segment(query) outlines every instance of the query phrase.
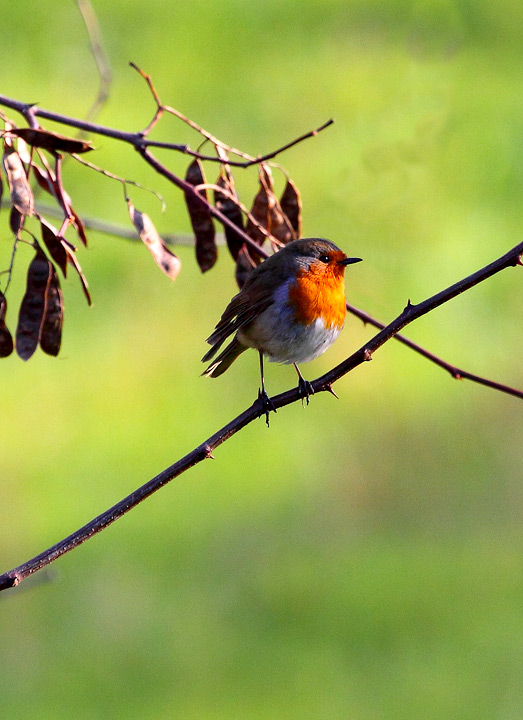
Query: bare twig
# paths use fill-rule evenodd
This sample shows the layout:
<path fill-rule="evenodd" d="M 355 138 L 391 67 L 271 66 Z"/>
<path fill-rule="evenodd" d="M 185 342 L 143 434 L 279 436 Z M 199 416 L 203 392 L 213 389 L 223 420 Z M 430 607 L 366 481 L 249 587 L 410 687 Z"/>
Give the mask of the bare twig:
<path fill-rule="evenodd" d="M 97 116 L 109 97 L 109 92 L 112 81 L 112 73 L 109 60 L 103 46 L 103 41 L 102 36 L 97 18 L 93 8 L 89 0 L 76 0 L 78 7 L 87 30 L 91 50 L 97 67 L 99 78 L 99 86 L 97 96 L 87 113 L 86 118 L 90 120 Z"/>
<path fill-rule="evenodd" d="M 170 106 L 162 104 L 151 77 L 135 64 L 131 61 L 130 66 L 138 72 L 146 82 L 155 102 L 157 107 L 153 118 L 142 134 L 147 135 L 161 117 L 164 111 L 176 117 L 186 124 L 215 146 L 217 150 L 221 150 L 228 154 L 231 153 L 244 158 L 248 163 L 253 164 L 257 162 L 255 158 L 235 148 L 231 148 L 176 109 Z"/>
<path fill-rule="evenodd" d="M 11 283 L 12 275 L 16 253 L 20 239 L 17 237 L 14 241 L 11 253 L 10 262 L 7 270 L 1 271 L 0 275 L 7 274 L 7 280 L 6 285 L 4 289 L 4 294 L 6 293 Z"/>
<path fill-rule="evenodd" d="M 132 145 L 137 149 L 152 147 L 173 150 L 206 161 L 218 163 L 224 163 L 220 157 L 212 155 L 206 155 L 190 149 L 188 145 L 151 140 L 144 136 L 143 132 L 133 133 L 119 130 L 101 125 L 88 121 L 45 110 L 31 103 L 24 103 L 0 94 L 0 104 L 20 113 L 25 117 L 41 117 L 45 119 L 92 133 L 128 143 Z M 330 120 L 318 128 L 307 133 L 277 149 L 266 154 L 242 162 L 229 159 L 228 164 L 232 166 L 246 168 L 271 159 L 285 150 L 294 145 L 316 135 L 334 122 Z M 242 154 L 231 147 L 230 152 Z"/>
<path fill-rule="evenodd" d="M 66 538 L 28 561 L 0 576 L 0 590 L 14 587 L 27 577 L 76 547 L 112 523 L 166 484 L 204 459 L 212 458 L 212 451 L 265 412 L 257 400 L 251 406 L 185 456 L 118 503 Z M 315 393 L 323 391 L 332 392 L 332 384 L 353 369 L 372 358 L 373 353 L 393 337 L 406 325 L 502 270 L 521 263 L 520 257 L 523 252 L 523 243 L 520 243 L 495 261 L 444 290 L 416 305 L 409 303 L 398 317 L 344 361 L 311 383 Z M 296 388 L 273 397 L 271 402 L 276 410 L 299 400 L 306 391 Z"/>
<path fill-rule="evenodd" d="M 494 389 L 523 399 L 523 391 L 517 389 L 488 379 L 459 368 L 451 364 L 402 335 L 398 333 L 394 337 L 396 340 L 450 373 L 454 379 L 466 379 Z M 347 304 L 347 311 L 362 320 L 365 324 L 369 324 L 382 329 L 386 327 L 384 324 L 372 317 L 364 311 L 348 303 Z"/>

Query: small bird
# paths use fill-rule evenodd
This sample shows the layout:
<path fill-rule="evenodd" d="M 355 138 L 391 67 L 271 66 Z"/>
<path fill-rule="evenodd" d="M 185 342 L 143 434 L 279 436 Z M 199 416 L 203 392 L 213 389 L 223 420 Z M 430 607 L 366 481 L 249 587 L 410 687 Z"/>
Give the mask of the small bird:
<path fill-rule="evenodd" d="M 249 348 L 258 349 L 260 362 L 261 386 L 258 396 L 261 406 L 261 415 L 265 413 L 269 425 L 269 411 L 275 409 L 265 390 L 263 367 L 264 354 L 272 362 L 293 364 L 298 374 L 300 391 L 308 403 L 313 390 L 311 383 L 304 379 L 298 367 L 299 363 L 309 362 L 324 352 L 337 338 L 344 324 L 346 309 L 344 274 L 347 265 L 361 261 L 361 258 L 349 257 L 333 243 L 328 240 L 316 238 L 305 238 L 290 242 L 253 269 L 239 292 L 231 299 L 214 331 L 206 341 L 213 347 L 202 357 L 202 363 L 215 359 L 201 375 L 217 377 L 224 373 L 238 356 Z M 220 354 L 214 357 L 226 339 L 233 335 L 233 339 Z"/>

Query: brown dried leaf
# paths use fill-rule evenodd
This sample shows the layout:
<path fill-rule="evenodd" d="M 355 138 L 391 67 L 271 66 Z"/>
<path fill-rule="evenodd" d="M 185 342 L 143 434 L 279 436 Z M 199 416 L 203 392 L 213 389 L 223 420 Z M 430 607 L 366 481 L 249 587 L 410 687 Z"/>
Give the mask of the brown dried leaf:
<path fill-rule="evenodd" d="M 273 190 L 273 184 L 272 175 L 268 166 L 262 164 L 259 169 L 260 187 L 254 199 L 250 214 L 258 223 L 270 233 L 272 213 L 275 205 L 275 198 Z M 261 246 L 267 237 L 252 220 L 248 217 L 246 231 L 247 235 Z"/>
<path fill-rule="evenodd" d="M 26 291 L 20 307 L 16 336 L 16 350 L 21 359 L 25 361 L 32 356 L 38 345 L 45 310 L 47 289 L 51 274 L 52 265 L 38 246 L 36 254 L 28 268 Z"/>
<path fill-rule="evenodd" d="M 51 152 L 61 152 L 81 154 L 95 149 L 90 142 L 76 139 L 65 136 L 43 129 L 26 128 L 13 128 L 9 131 L 11 135 L 21 138 L 30 145 L 35 147 L 39 147 Z"/>
<path fill-rule="evenodd" d="M 165 274 L 173 280 L 175 280 L 181 268 L 181 263 L 178 257 L 167 248 L 148 215 L 137 210 L 128 199 L 129 215 L 140 237 L 151 253 L 156 263 Z"/>
<path fill-rule="evenodd" d="M 7 301 L 3 293 L 0 290 L 0 357 L 8 357 L 13 351 L 14 346 L 12 336 L 5 323 L 5 317 L 7 309 Z"/>
<path fill-rule="evenodd" d="M 74 268 L 79 276 L 84 294 L 86 298 L 89 305 L 91 305 L 92 301 L 89 290 L 87 281 L 77 260 L 75 254 L 73 247 L 63 238 L 63 246 L 67 254 L 68 261 Z"/>
<path fill-rule="evenodd" d="M 51 264 L 51 275 L 47 287 L 46 296 L 45 311 L 40 334 L 40 348 L 47 354 L 53 356 L 57 356 L 60 350 L 62 333 L 63 317 L 63 298 L 57 274 L 53 266 Z"/>
<path fill-rule="evenodd" d="M 287 183 L 280 199 L 280 206 L 283 212 L 287 217 L 294 231 L 294 235 L 296 239 L 301 237 L 301 198 L 297 187 L 291 180 L 287 180 Z"/>
<path fill-rule="evenodd" d="M 56 228 L 41 217 L 39 217 L 42 238 L 52 258 L 61 270 L 65 278 L 66 278 L 68 257 L 64 246 Z"/>
<path fill-rule="evenodd" d="M 247 277 L 255 266 L 261 262 L 261 258 L 256 254 L 250 254 L 248 247 L 244 244 L 240 250 L 237 258 L 235 270 L 235 278 L 240 290 L 243 285 Z"/>
<path fill-rule="evenodd" d="M 294 239 L 297 239 L 301 237 L 301 215 L 302 205 L 300 195 L 298 190 L 294 183 L 289 178 L 280 199 L 280 206 L 282 211 L 289 221 L 294 232 Z"/>
<path fill-rule="evenodd" d="M 220 176 L 215 184 L 230 194 L 231 198 L 218 191 L 214 191 L 214 203 L 216 208 L 240 229 L 244 230 L 243 215 L 238 203 L 233 198 L 237 198 L 233 178 L 228 168 L 222 166 L 220 170 Z M 235 261 L 238 257 L 240 250 L 244 243 L 243 239 L 229 225 L 224 225 L 224 231 L 228 248 L 230 253 Z"/>
<path fill-rule="evenodd" d="M 279 203 L 275 197 L 274 199 L 274 205 L 271 212 L 270 224 L 271 230 L 271 235 L 281 243 L 286 244 L 294 239 L 294 231 L 288 219 L 282 211 Z"/>
<path fill-rule="evenodd" d="M 34 176 L 38 183 L 41 188 L 52 196 L 56 198 L 54 187 L 55 180 L 54 177 L 51 177 L 48 171 L 33 163 L 32 168 Z"/>
<path fill-rule="evenodd" d="M 72 223 L 77 232 L 79 238 L 85 247 L 88 243 L 87 235 L 85 231 L 85 227 L 82 220 L 74 210 L 70 204 L 70 197 L 69 202 L 70 210 L 72 217 Z"/>
<path fill-rule="evenodd" d="M 23 215 L 31 215 L 33 212 L 33 196 L 22 161 L 18 153 L 11 148 L 6 148 L 3 158 L 3 163 L 9 185 L 12 203 Z"/>
<path fill-rule="evenodd" d="M 15 237 L 18 237 L 24 223 L 25 217 L 13 204 L 10 211 L 9 221 L 10 227 Z"/>
<path fill-rule="evenodd" d="M 215 230 L 210 210 L 191 194 L 185 193 L 186 204 L 195 236 L 196 259 L 201 271 L 205 272 L 213 267 L 217 259 L 217 249 L 215 239 Z M 200 161 L 196 158 L 188 167 L 185 178 L 186 182 L 194 186 L 205 184 L 205 179 Z M 208 203 L 208 194 L 206 190 L 198 192 Z"/>

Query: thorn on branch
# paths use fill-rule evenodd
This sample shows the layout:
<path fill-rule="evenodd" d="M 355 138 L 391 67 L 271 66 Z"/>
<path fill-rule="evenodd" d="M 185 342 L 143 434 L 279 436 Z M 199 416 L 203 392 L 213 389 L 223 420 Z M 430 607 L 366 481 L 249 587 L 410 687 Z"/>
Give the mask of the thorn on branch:
<path fill-rule="evenodd" d="M 204 449 L 204 455 L 205 459 L 212 459 L 214 460 L 215 458 L 212 452 L 212 448 L 210 446 L 206 445 Z"/>
<path fill-rule="evenodd" d="M 334 390 L 331 383 L 329 383 L 323 388 L 337 399 L 339 399 L 339 397 L 335 391 Z"/>

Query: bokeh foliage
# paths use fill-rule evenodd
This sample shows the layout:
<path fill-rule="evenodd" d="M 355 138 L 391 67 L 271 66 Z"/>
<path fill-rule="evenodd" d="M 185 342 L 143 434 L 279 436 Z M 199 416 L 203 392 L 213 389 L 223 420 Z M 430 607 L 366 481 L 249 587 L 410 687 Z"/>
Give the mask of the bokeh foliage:
<path fill-rule="evenodd" d="M 521 404 L 514 398 L 455 380 L 391 342 L 374 359 L 337 384 L 341 400 L 317 396 L 306 411 L 297 405 L 278 412 L 268 432 L 262 421 L 249 427 L 196 468 L 80 549 L 59 561 L 49 573 L 0 598 L 1 657 L 0 694 L 6 718 L 221 718 L 483 719 L 519 718 L 523 706 Z M 282 158 L 303 193 L 305 235 L 324 235 L 366 261 L 348 272 L 350 300 L 386 321 L 398 314 L 408 298 L 420 300 L 490 261 L 518 242 L 523 219 L 522 4 L 513 0 L 378 0 L 170 2 L 159 0 L 148 7 L 133 1 L 95 4 L 115 76 L 111 98 L 99 121 L 131 131 L 147 124 L 153 111 L 147 92 L 127 63 L 131 59 L 152 75 L 163 98 L 224 140 L 253 154 L 267 151 L 334 116 L 335 126 Z M 1 565 L 7 570 L 82 524 L 197 444 L 251 402 L 257 389 L 256 355 L 245 356 L 219 381 L 199 378 L 206 338 L 234 289 L 231 264 L 224 254 L 217 268 L 202 278 L 189 248 L 178 248 L 184 269 L 174 285 L 161 275 L 142 246 L 95 233 L 81 259 L 95 303 L 87 310 L 74 277 L 67 281 L 64 344 L 58 360 L 37 354 L 25 365 L 14 357 L 3 361 L 0 463 L 2 482 Z M 98 83 L 75 4 L 21 0 L 4 18 L 2 93 L 77 117 L 86 111 Z M 409 327 L 408 335 L 458 365 L 521 388 L 520 271 L 510 269 Z M 123 146 L 99 139 L 105 167 L 158 188 L 169 202 L 163 217 L 155 200 L 138 191 L 132 196 L 164 232 L 190 230 L 182 199 Z M 70 164 L 67 180 L 80 212 L 128 223 L 120 187 Z M 372 331 L 352 319 L 329 353 L 303 369 L 312 378 L 356 348 Z M 197 144 L 192 132 L 169 118 L 157 131 L 157 138 Z M 269 366 L 267 382 L 274 393 L 294 382 L 292 369 Z M 11 249 L 6 214 L 2 213 L 0 258 L 5 268 Z M 257 176 L 252 170 L 243 181 L 251 196 Z M 171 160 L 181 174 L 188 159 Z M 14 280 L 13 294 L 23 292 L 23 282 Z"/>

